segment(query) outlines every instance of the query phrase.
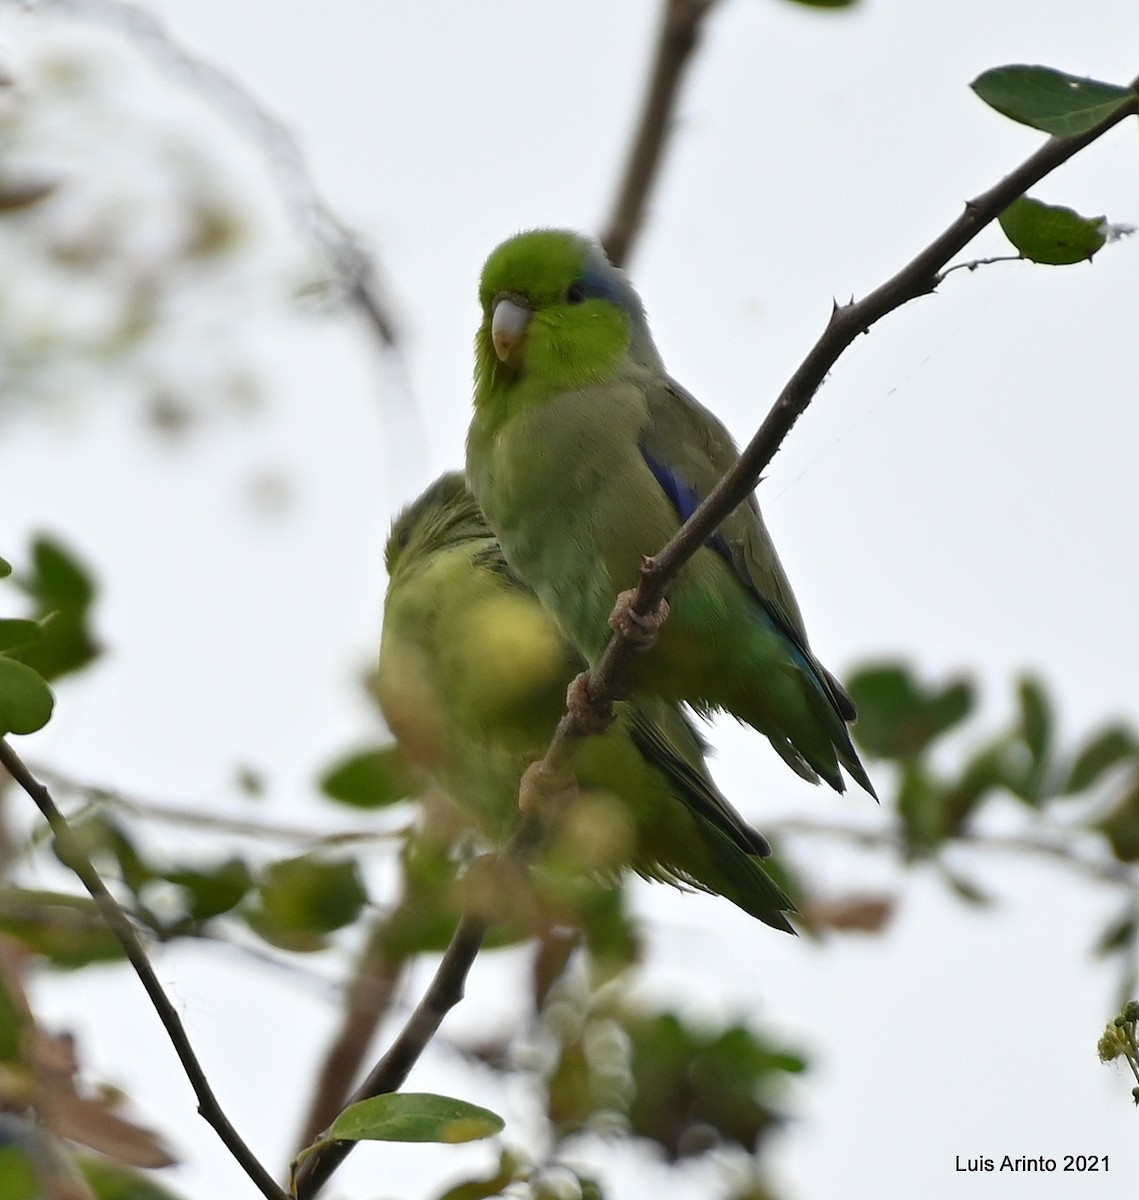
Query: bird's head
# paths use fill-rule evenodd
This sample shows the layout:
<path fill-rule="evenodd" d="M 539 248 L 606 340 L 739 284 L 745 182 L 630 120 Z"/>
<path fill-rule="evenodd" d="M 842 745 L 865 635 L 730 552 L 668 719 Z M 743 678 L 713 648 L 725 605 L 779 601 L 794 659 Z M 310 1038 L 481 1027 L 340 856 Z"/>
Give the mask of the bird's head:
<path fill-rule="evenodd" d="M 534 230 L 518 234 L 496 247 L 485 264 L 480 283 L 481 324 L 476 339 L 476 397 L 523 379 L 545 391 L 577 388 L 608 377 L 625 354 L 648 366 L 659 366 L 639 297 L 623 273 L 610 264 L 599 246 L 585 237 L 563 230 Z"/>
<path fill-rule="evenodd" d="M 402 510 L 393 522 L 385 548 L 385 564 L 391 579 L 415 569 L 416 564 L 427 561 L 434 553 L 465 541 L 491 538 L 491 532 L 461 473 L 449 471 L 431 484 L 422 495 Z"/>

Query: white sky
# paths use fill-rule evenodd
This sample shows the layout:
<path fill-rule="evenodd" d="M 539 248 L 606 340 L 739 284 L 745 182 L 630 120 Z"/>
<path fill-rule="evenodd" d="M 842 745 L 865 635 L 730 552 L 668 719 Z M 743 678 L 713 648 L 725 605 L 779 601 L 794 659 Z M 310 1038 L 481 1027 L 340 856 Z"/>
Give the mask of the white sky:
<path fill-rule="evenodd" d="M 106 660 L 60 694 L 59 715 L 26 754 L 129 791 L 233 811 L 233 767 L 248 762 L 268 775 L 275 817 L 329 824 L 343 820 L 309 795 L 316 766 L 375 727 L 352 682 L 374 653 L 384 580 L 380 552 L 391 513 L 441 470 L 460 464 L 468 411 L 477 272 L 488 250 L 519 227 L 556 223 L 596 231 L 607 209 L 647 63 L 657 4 L 305 0 L 168 0 L 153 7 L 183 44 L 232 72 L 299 134 L 325 197 L 377 247 L 405 326 L 405 370 L 429 431 L 426 454 L 406 453 L 396 368 L 377 369 L 354 321 L 278 315 L 266 299 L 297 262 L 279 218 L 265 230 L 258 279 L 241 281 L 219 327 L 253 316 L 248 345 L 272 402 L 255 418 L 221 417 L 186 446 L 157 447 L 132 414 L 105 402 L 0 426 L 0 553 L 17 557 L 30 529 L 55 530 L 101 569 Z M 1138 242 L 1127 241 L 1079 269 L 1003 265 L 953 276 L 938 293 L 891 317 L 849 352 L 773 464 L 759 495 L 822 658 L 840 673 L 870 656 L 906 654 L 932 679 L 967 670 L 984 680 L 989 727 L 1009 714 L 1013 673 L 1037 670 L 1057 695 L 1069 737 L 1115 715 L 1139 722 L 1135 489 L 1139 355 L 1134 312 Z M 745 439 L 823 325 L 831 303 L 879 283 L 1040 141 L 981 105 L 966 84 L 990 65 L 1035 61 L 1121 83 L 1139 74 L 1139 10 L 1132 0 L 882 0 L 836 18 L 769 0 L 723 0 L 681 103 L 682 121 L 632 269 L 668 368 Z M 653 950 L 643 986 L 655 998 L 682 991 L 701 1012 L 756 1016 L 811 1050 L 817 1066 L 798 1095 L 800 1119 L 774 1146 L 775 1179 L 792 1199 L 1134 1196 L 1139 1160 L 1129 1081 L 1095 1061 L 1095 1040 L 1111 1009 L 1114 975 L 1088 958 L 1088 940 L 1119 901 L 1048 870 L 992 856 L 958 860 L 1002 899 L 996 912 L 952 904 L 929 872 L 907 875 L 902 915 L 886 937 L 813 944 L 776 937 L 721 901 L 641 889 Z M 232 1118 L 273 1170 L 284 1160 L 310 1072 L 336 1013 L 329 994 L 207 946 L 163 952 L 157 960 Z M 254 1194 L 203 1122 L 136 982 L 120 967 L 43 982 L 36 1001 L 51 1019 L 78 1031 L 91 1065 L 122 1084 L 186 1156 L 168 1182 L 190 1196 Z M 867 798 L 824 795 L 792 777 L 755 733 L 717 726 L 723 787 L 762 829 L 764 815 L 867 816 Z M 1034 191 L 1039 198 L 1139 224 L 1133 121 Z M 433 1180 L 490 1155 L 472 1151 L 358 1150 L 332 1190 L 346 1196 L 430 1195 Z M 1107 1176 L 957 1175 L 953 1156 L 1109 1154 Z M 123 86 L 172 122 L 201 123 L 224 161 L 249 174 L 243 143 L 197 105 L 172 99 L 144 72 L 123 71 Z M 416 1071 L 410 1086 L 466 1094 L 525 1124 L 519 1104 L 441 1052 Z M 711 1195 L 711 1173 L 686 1170 L 674 1183 L 627 1159 L 608 1176 L 612 1197 Z M 811 869 L 833 891 L 896 882 L 884 863 L 811 844 Z M 463 1033 L 504 1018 L 489 998 L 509 992 L 484 961 L 449 1029 Z M 289 479 L 294 501 L 274 517 L 246 504 L 251 481 L 268 474 Z M 4 8 L 0 47 L 19 62 L 36 25 Z M 1002 252 L 996 233 L 976 243 L 976 256 Z"/>

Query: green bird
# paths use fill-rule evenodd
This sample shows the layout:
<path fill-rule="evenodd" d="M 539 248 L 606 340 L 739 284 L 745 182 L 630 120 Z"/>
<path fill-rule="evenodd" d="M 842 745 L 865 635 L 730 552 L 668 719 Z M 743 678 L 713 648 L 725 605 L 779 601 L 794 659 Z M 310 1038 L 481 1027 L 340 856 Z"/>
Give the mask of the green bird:
<path fill-rule="evenodd" d="M 588 662 L 595 664 L 610 636 L 609 617 L 618 594 L 637 585 L 643 557 L 660 551 L 739 456 L 725 427 L 666 373 L 635 289 L 595 243 L 570 231 L 540 230 L 520 233 L 491 252 L 479 284 L 482 319 L 476 338 L 474 414 L 467 441 L 467 477 L 510 565 L 535 592 Z M 650 653 L 638 656 L 633 677 L 634 693 L 689 703 L 701 715 L 724 709 L 763 733 L 786 762 L 803 778 L 844 791 L 843 768 L 873 796 L 873 788 L 850 740 L 847 724 L 856 716 L 851 698 L 811 651 L 802 616 L 753 496 L 734 510 L 667 589 L 670 612 Z"/>
<path fill-rule="evenodd" d="M 565 707 L 566 688 L 585 664 L 536 597 L 512 572 L 461 474 L 443 475 L 395 519 L 385 552 L 389 574 L 376 691 L 382 710 L 407 759 L 493 844 L 504 843 L 517 821 L 520 778 L 529 765 L 543 756 Z M 759 863 L 771 847 L 722 797 L 705 768 L 701 738 L 676 706 L 654 698 L 617 704 L 615 722 L 600 736 L 582 739 L 572 764 L 578 794 L 555 823 L 555 838 L 571 839 L 578 863 L 607 878 L 629 866 L 646 878 L 720 894 L 775 929 L 794 932 L 783 914 L 794 907 Z"/>

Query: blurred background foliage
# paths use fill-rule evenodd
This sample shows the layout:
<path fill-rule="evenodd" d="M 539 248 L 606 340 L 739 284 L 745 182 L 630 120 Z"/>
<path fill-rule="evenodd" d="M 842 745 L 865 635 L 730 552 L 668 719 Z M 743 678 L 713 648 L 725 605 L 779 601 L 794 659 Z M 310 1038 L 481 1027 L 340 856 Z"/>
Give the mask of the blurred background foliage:
<path fill-rule="evenodd" d="M 61 36 L 0 65 L 0 414 L 94 402 L 129 402 L 155 430 L 180 434 L 226 406 L 247 410 L 261 395 L 248 344 L 260 311 L 323 291 L 329 278 L 310 245 L 266 277 L 265 226 L 284 220 L 264 181 L 180 120 L 184 98 L 157 77 L 139 77 L 144 101 L 126 106 L 107 81 L 129 57 L 113 37 L 94 43 Z M 1016 682 L 1012 717 L 998 729 L 979 726 L 977 685 L 967 677 L 928 682 L 902 661 L 868 663 L 847 680 L 860 712 L 854 734 L 880 785 L 882 808 L 847 826 L 792 818 L 764 829 L 778 849 L 771 868 L 798 904 L 802 932 L 817 939 L 880 933 L 905 902 L 906 871 L 934 871 L 963 904 L 992 905 L 985 855 L 1027 853 L 1094 880 L 1116 899 L 1113 919 L 1088 933 L 1088 951 L 1116 962 L 1121 1000 L 1135 990 L 1139 945 L 1139 734 L 1119 723 L 1061 740 L 1048 685 L 1028 675 Z M 460 1046 L 460 1053 L 526 1088 L 538 1117 L 533 1145 L 504 1145 L 496 1171 L 452 1185 L 438 1200 L 473 1200 L 524 1185 L 532 1196 L 601 1196 L 598 1178 L 581 1166 L 581 1145 L 602 1156 L 611 1143 L 638 1138 L 668 1163 L 716 1154 L 724 1165 L 725 1195 L 756 1200 L 774 1195 L 763 1166 L 768 1136 L 794 1115 L 794 1081 L 810 1071 L 810 1054 L 748 1015 L 716 1021 L 645 1001 L 636 985 L 647 942 L 619 888 L 581 881 L 536 892 L 495 934 L 489 948 L 532 947 L 530 1018 L 502 1039 Z M 313 787 L 353 825 L 333 836 L 276 828 L 256 809 L 225 824 L 67 777 L 37 763 L 101 873 L 152 947 L 192 937 L 281 961 L 333 948 L 348 962 L 345 996 L 371 991 L 361 1021 L 374 1032 L 408 969 L 447 946 L 467 890 L 465 867 L 482 848 L 457 816 L 419 786 L 392 746 L 381 740 L 314 767 Z M 70 1036 L 41 1028 L 23 984 L 31 973 L 85 970 L 123 957 L 92 903 L 58 871 L 59 887 L 41 887 L 53 851 L 42 830 L 22 839 L 9 830 L 0 845 L 0 1200 L 37 1196 L 160 1199 L 171 1194 L 145 1171 L 172 1161 L 161 1137 L 122 1112 L 126 1098 L 87 1077 Z M 0 713 L 9 732 L 50 713 L 49 683 L 66 699 L 70 679 L 98 659 L 98 568 L 49 532 L 25 546 L 0 547 L 14 567 L 0 585 Z M 893 860 L 901 882 L 896 890 L 835 896 L 811 870 L 811 846 L 829 838 Z M 157 819 L 195 833 L 184 853 L 146 832 Z M 308 1115 L 309 1135 L 344 1098 L 344 1080 Z M 391 888 L 376 893 L 362 860 L 388 859 Z M 250 328 L 234 328 L 228 315 L 244 307 Z M 244 779 L 251 803 L 264 789 L 252 774 Z M 0 815 L 15 796 L 6 785 Z"/>
<path fill-rule="evenodd" d="M 488 949 L 532 945 L 531 1019 L 500 1040 L 460 1047 L 464 1054 L 529 1089 L 546 1127 L 539 1145 L 504 1149 L 499 1172 L 448 1190 L 450 1197 L 497 1196 L 507 1180 L 558 1196 L 567 1177 L 582 1195 L 600 1195 L 598 1181 L 582 1173 L 580 1145 L 641 1138 L 669 1163 L 715 1153 L 739 1196 L 772 1196 L 762 1168 L 765 1139 L 794 1112 L 792 1080 L 809 1071 L 809 1054 L 751 1018 L 710 1023 L 680 1007 L 656 1008 L 637 996 L 638 967 L 650 950 L 618 887 L 581 880 L 544 882 L 539 871 L 533 897 L 497 928 Z M 963 904 L 992 904 L 978 857 L 996 851 L 1040 856 L 1097 880 L 1118 899 L 1115 919 L 1088 934 L 1089 951 L 1117 961 L 1121 997 L 1134 990 L 1138 929 L 1134 864 L 1139 855 L 1139 736 L 1117 723 L 1061 745 L 1047 688 L 1031 676 L 1017 681 L 1014 717 L 1001 729 L 978 728 L 976 686 L 967 678 L 927 683 L 902 662 L 863 666 L 847 680 L 861 713 L 855 732 L 882 791 L 882 809 L 847 827 L 794 819 L 764 828 L 778 848 L 771 868 L 796 901 L 801 931 L 813 937 L 879 933 L 905 902 L 905 891 L 835 896 L 810 867 L 815 839 L 840 838 L 873 854 L 888 852 L 899 869 L 933 869 Z M 65 807 L 85 850 L 152 946 L 192 937 L 239 944 L 276 958 L 360 946 L 353 976 L 389 981 L 368 1020 L 376 1027 L 399 979 L 417 959 L 441 953 L 454 931 L 469 884 L 462 866 L 483 849 L 459 817 L 435 796 L 422 796 L 394 746 L 354 747 L 315 773 L 314 789 L 368 825 L 276 857 L 267 848 L 280 833 L 252 816 L 235 852 L 234 829 L 220 830 L 182 857 L 145 836 L 156 807 L 41 770 Z M 20 982 L 28 970 L 81 970 L 123 955 L 90 899 L 65 886 L 53 891 L 22 882 L 52 848 L 40 833 L 22 844 L 6 843 L 0 901 L 2 941 L 0 1103 L 10 1117 L 35 1109 L 40 1121 L 17 1137 L 60 1138 L 102 1151 L 102 1158 L 75 1160 L 96 1197 L 118 1196 L 133 1170 L 167 1161 L 155 1135 L 114 1112 L 122 1098 L 78 1083 L 79 1064 L 67 1037 L 39 1029 Z M 44 538 L 28 549 L 29 567 L 4 581 L 4 609 L 42 626 L 43 639 L 15 653 L 54 682 L 86 668 L 99 651 L 94 573 L 57 542 Z M 361 863 L 379 853 L 391 858 L 399 881 L 388 896 L 371 892 Z M 157 1187 L 139 1177 L 132 1195 L 158 1197 Z M 189 829 L 209 824 L 188 813 L 172 817 Z"/>

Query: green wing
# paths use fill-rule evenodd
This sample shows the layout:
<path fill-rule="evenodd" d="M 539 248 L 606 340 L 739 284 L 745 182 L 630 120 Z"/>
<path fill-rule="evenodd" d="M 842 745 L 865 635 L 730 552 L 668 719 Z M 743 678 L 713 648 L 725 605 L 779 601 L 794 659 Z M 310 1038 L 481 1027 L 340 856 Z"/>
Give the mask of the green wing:
<path fill-rule="evenodd" d="M 740 456 L 730 435 L 720 421 L 679 384 L 665 375 L 647 384 L 644 391 L 650 420 L 641 437 L 642 451 L 673 474 L 689 488 L 696 504 L 703 500 Z M 759 600 L 810 661 L 844 721 L 853 721 L 857 712 L 840 682 L 812 654 L 801 613 L 753 493 L 726 518 L 718 531 L 731 566 L 739 581 Z M 682 520 L 690 514 L 682 511 Z"/>

